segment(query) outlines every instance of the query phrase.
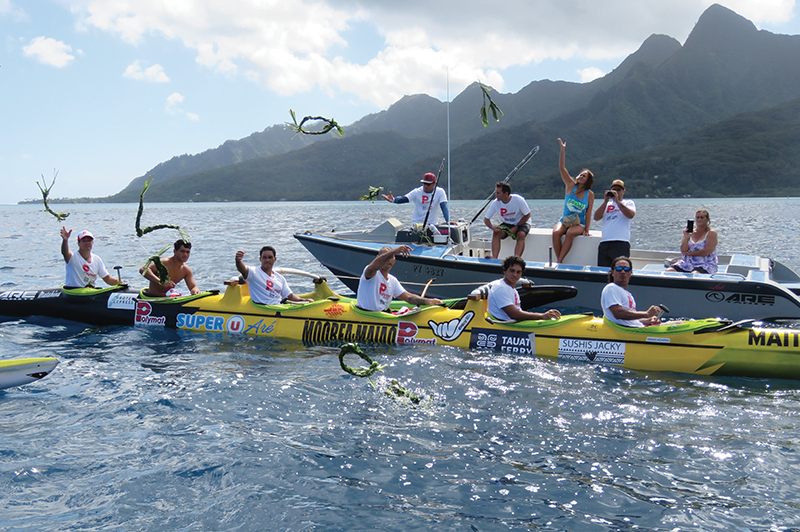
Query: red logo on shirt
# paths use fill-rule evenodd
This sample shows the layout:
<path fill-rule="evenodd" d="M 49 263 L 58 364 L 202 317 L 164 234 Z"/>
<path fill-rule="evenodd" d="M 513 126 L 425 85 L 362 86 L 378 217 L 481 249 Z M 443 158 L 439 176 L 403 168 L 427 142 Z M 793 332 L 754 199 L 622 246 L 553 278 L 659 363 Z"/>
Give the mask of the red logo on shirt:
<path fill-rule="evenodd" d="M 501 217 L 505 217 L 509 211 L 508 210 L 508 209 L 500 207 L 500 213 Z"/>
<path fill-rule="evenodd" d="M 90 268 L 89 265 L 84 264 L 83 266 L 82 264 L 82 268 L 86 274 L 90 272 Z"/>
<path fill-rule="evenodd" d="M 382 282 L 379 287 L 379 294 L 384 295 L 388 292 L 387 291 L 388 288 L 386 284 Z"/>

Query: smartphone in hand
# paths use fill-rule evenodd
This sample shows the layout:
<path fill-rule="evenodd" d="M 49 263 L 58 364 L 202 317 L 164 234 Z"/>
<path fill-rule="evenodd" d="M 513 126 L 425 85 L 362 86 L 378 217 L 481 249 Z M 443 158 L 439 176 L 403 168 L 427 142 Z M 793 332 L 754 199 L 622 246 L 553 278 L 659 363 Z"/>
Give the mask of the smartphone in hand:
<path fill-rule="evenodd" d="M 693 233 L 694 225 L 694 220 L 687 220 L 687 231 L 691 233 L 692 231 Z"/>

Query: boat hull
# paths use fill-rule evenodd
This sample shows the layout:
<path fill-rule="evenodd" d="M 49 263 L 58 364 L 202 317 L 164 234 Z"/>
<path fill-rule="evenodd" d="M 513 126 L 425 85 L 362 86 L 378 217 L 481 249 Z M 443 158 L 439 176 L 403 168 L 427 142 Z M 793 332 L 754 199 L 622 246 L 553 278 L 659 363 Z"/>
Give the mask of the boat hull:
<path fill-rule="evenodd" d="M 57 358 L 50 357 L 35 358 L 0 360 L 0 390 L 22 385 L 37 381 L 43 378 L 53 371 L 59 362 Z"/>
<path fill-rule="evenodd" d="M 0 292 L 0 316 L 17 317 L 42 316 L 80 322 L 98 326 L 115 325 L 128 325 L 132 323 L 136 297 L 140 292 L 127 288 L 113 286 L 99 289 L 88 288 L 70 289 L 55 288 L 40 290 L 16 290 Z"/>
<path fill-rule="evenodd" d="M 749 328 L 716 319 L 705 319 L 637 329 L 621 327 L 591 315 L 570 315 L 556 320 L 498 323 L 487 317 L 485 299 L 471 298 L 462 311 L 435 306 L 419 309 L 400 315 L 363 311 L 350 302 L 335 297 L 308 304 L 268 306 L 252 304 L 244 286 L 228 286 L 224 295 L 209 296 L 186 303 L 166 301 L 142 301 L 137 304 L 137 325 L 182 329 L 187 331 L 238 334 L 291 339 L 313 344 L 367 343 L 408 345 L 417 344 L 443 345 L 467 349 L 479 349 L 597 364 L 609 364 L 636 371 L 664 371 L 693 374 L 800 379 L 800 330 Z"/>
<path fill-rule="evenodd" d="M 800 319 L 800 298 L 781 284 L 768 279 L 754 280 L 737 274 L 709 275 L 663 272 L 663 263 L 659 271 L 635 270 L 630 282 L 631 290 L 641 307 L 661 303 L 672 310 L 674 316 L 696 319 L 710 316 L 721 317 L 737 321 L 744 319 Z M 447 246 L 417 245 L 409 256 L 398 258 L 391 271 L 410 292 L 418 292 L 433 278 L 426 294 L 434 297 L 445 298 L 462 297 L 475 287 L 499 278 L 502 274 L 500 260 L 448 254 Z M 550 306 L 568 312 L 581 311 L 601 313 L 600 302 L 601 293 L 608 280 L 608 268 L 529 261 L 524 276 L 536 285 L 572 285 L 578 290 L 575 298 L 554 303 Z M 297 233 L 294 237 L 326 267 L 353 291 L 357 290 L 358 280 L 364 268 L 375 256 L 382 243 L 348 241 L 311 233 Z"/>

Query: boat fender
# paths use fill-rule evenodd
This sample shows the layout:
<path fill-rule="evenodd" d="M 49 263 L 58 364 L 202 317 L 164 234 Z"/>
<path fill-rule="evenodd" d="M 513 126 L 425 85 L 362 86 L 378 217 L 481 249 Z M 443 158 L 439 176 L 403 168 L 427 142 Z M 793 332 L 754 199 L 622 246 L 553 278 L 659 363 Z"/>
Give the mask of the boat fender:
<path fill-rule="evenodd" d="M 358 377 L 368 377 L 375 373 L 382 370 L 387 366 L 381 365 L 362 352 L 356 343 L 348 343 L 342 345 L 340 350 L 339 357 L 340 366 L 345 372 Z M 369 363 L 368 367 L 353 368 L 344 363 L 344 356 L 347 354 L 357 354 L 364 360 Z"/>

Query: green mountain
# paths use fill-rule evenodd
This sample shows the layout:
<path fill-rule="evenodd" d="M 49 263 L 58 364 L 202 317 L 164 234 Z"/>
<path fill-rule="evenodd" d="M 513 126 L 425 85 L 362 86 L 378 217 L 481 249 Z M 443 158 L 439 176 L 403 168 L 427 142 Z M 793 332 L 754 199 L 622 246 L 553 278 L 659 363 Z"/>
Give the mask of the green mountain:
<path fill-rule="evenodd" d="M 557 197 L 564 192 L 557 174 L 558 136 L 568 142 L 567 166 L 575 174 L 582 166 L 594 170 L 598 189 L 617 176 L 625 179 L 632 196 L 735 195 L 798 195 L 794 174 L 798 168 L 796 107 L 800 92 L 800 36 L 785 36 L 757 30 L 752 23 L 718 4 L 706 9 L 683 46 L 670 36 L 652 35 L 639 49 L 603 78 L 584 84 L 545 80 L 533 82 L 515 94 L 492 94 L 505 115 L 485 129 L 477 117 L 483 99 L 477 83 L 467 88 L 450 103 L 452 198 L 483 198 L 536 143 L 542 150 L 513 181 L 514 190 L 533 197 Z M 407 193 L 425 171 L 436 171 L 446 152 L 446 104 L 423 94 L 404 97 L 383 112 L 370 115 L 346 127 L 347 136 L 310 143 L 318 137 L 294 136 L 277 126 L 194 156 L 184 155 L 161 164 L 148 173 L 157 178 L 147 195 L 147 201 L 216 201 L 298 199 L 312 200 L 357 199 L 372 185 Z M 98 201 L 138 201 L 143 176 L 118 194 Z M 759 155 L 741 146 L 758 146 Z"/>

